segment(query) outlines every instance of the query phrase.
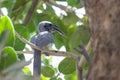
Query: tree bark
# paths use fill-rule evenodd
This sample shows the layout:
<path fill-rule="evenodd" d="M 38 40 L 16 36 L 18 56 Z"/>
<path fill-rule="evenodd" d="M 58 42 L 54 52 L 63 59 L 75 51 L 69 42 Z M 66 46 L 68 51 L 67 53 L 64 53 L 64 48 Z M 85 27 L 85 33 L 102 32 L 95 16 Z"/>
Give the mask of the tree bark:
<path fill-rule="evenodd" d="M 94 57 L 93 55 L 92 63 L 87 76 L 87 80 L 120 80 L 120 0 L 83 0 L 84 5 L 86 10 L 86 12 L 89 18 L 89 24 L 90 24 L 92 40 L 93 40 L 92 44 L 94 52 Z"/>

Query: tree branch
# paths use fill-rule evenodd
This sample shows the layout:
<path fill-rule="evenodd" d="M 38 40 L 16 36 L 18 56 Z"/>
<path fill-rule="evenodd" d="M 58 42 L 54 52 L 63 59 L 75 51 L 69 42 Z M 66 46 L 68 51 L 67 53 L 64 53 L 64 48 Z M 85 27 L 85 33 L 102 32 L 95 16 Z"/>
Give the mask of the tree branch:
<path fill-rule="evenodd" d="M 84 56 L 83 55 L 81 61 L 78 56 L 72 53 L 68 52 L 59 51 L 53 50 L 43 50 L 31 43 L 25 39 L 16 32 L 15 33 L 16 37 L 20 39 L 20 40 L 26 44 L 30 45 L 31 47 L 35 49 L 40 50 L 42 54 L 45 54 L 46 53 L 50 55 L 59 56 L 65 56 L 75 59 L 77 68 L 76 67 L 77 72 L 77 76 L 78 80 L 82 80 L 82 70 L 83 64 L 85 60 Z M 34 52 L 30 51 L 22 51 L 24 52 L 17 51 L 18 54 L 27 53 L 33 54 L 32 53 Z M 90 40 L 86 48 L 87 51 L 90 51 L 91 40 Z"/>
<path fill-rule="evenodd" d="M 66 11 L 67 12 L 71 12 L 75 14 L 76 16 L 76 10 L 78 10 L 74 7 L 61 5 L 62 4 L 58 4 L 50 0 L 42 0 L 47 4 L 52 5 L 61 9 L 62 10 Z M 83 21 L 80 17 L 79 20 L 79 21 L 83 23 L 87 23 L 84 21 Z"/>
<path fill-rule="evenodd" d="M 12 71 L 22 68 L 27 65 L 29 65 L 32 61 L 31 60 L 27 61 L 23 61 L 25 60 L 18 62 L 15 64 L 14 64 L 2 71 L 3 74 L 5 74 Z"/>
<path fill-rule="evenodd" d="M 37 6 L 38 0 L 32 0 L 32 3 L 30 9 L 28 11 L 24 21 L 23 22 L 24 25 L 28 24 L 28 23 L 30 20 L 34 11 L 35 7 Z"/>
<path fill-rule="evenodd" d="M 78 64 L 80 60 L 77 60 L 76 63 L 76 68 L 77 76 L 77 80 L 83 80 L 82 77 L 82 67 L 78 67 L 80 66 Z"/>
<path fill-rule="evenodd" d="M 88 53 L 82 43 L 79 44 L 79 49 L 77 48 L 75 48 L 75 50 L 83 55 L 89 63 L 91 63 L 90 56 L 89 58 Z"/>
<path fill-rule="evenodd" d="M 33 52 L 31 51 L 16 51 L 17 54 L 33 54 Z"/>
<path fill-rule="evenodd" d="M 20 39 L 20 40 L 26 44 L 30 45 L 31 47 L 35 49 L 40 50 L 42 54 L 46 54 L 46 53 L 50 55 L 59 56 L 65 56 L 70 57 L 76 60 L 78 60 L 79 59 L 77 55 L 73 54 L 74 53 L 60 51 L 52 50 L 43 50 L 31 43 L 25 39 L 16 32 L 15 33 L 16 37 Z"/>
<path fill-rule="evenodd" d="M 85 57 L 86 59 L 90 64 L 91 62 L 91 61 L 88 55 L 89 50 L 90 52 L 91 46 L 91 39 L 90 39 L 88 44 L 85 50 L 84 46 L 81 44 L 79 45 L 80 49 L 75 48 L 75 50 L 81 53 L 82 54 L 82 58 L 81 59 L 76 61 L 78 63 L 76 64 L 77 68 L 76 67 L 77 70 L 77 76 L 78 80 L 83 80 L 82 69 L 83 65 L 85 61 Z"/>
<path fill-rule="evenodd" d="M 83 67 L 83 65 L 85 61 L 85 57 L 83 56 L 82 56 L 78 64 L 80 66 L 78 67 Z M 89 52 L 91 48 L 91 40 L 93 39 L 90 39 L 86 47 L 86 51 Z M 88 52 L 88 54 L 89 54 L 89 53 Z"/>
<path fill-rule="evenodd" d="M 76 9 L 76 8 L 71 7 L 69 6 L 70 7 L 58 4 L 55 3 L 55 2 L 48 0 L 43 0 L 45 3 L 55 6 L 67 12 L 73 12 L 74 13 Z"/>

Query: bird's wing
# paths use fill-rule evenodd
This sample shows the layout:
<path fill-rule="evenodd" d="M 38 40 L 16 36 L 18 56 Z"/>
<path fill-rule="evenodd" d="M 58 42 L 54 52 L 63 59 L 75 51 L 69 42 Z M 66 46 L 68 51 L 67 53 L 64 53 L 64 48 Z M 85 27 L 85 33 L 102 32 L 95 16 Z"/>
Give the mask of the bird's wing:
<path fill-rule="evenodd" d="M 37 35 L 33 35 L 30 40 L 31 43 L 36 44 L 36 39 Z"/>
<path fill-rule="evenodd" d="M 39 48 L 46 47 L 50 44 L 54 42 L 54 38 L 52 33 L 45 31 L 46 32 L 41 32 L 37 35 L 36 40 L 36 46 L 37 46 L 41 47 Z"/>

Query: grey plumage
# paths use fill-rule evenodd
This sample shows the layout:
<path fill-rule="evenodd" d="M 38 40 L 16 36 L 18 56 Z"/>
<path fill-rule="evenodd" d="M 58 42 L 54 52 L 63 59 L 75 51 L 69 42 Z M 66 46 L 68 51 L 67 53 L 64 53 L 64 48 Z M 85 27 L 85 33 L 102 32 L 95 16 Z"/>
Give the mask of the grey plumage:
<path fill-rule="evenodd" d="M 31 43 L 36 44 L 36 36 L 38 35 L 33 35 L 30 40 Z"/>
<path fill-rule="evenodd" d="M 36 45 L 43 49 L 48 49 L 53 45 L 51 45 L 54 41 L 54 39 L 53 34 L 47 31 L 43 31 L 45 32 L 41 32 L 37 35 L 36 40 L 37 45 L 36 43 Z"/>
<path fill-rule="evenodd" d="M 40 32 L 39 34 L 32 36 L 30 42 L 43 49 L 50 49 L 54 41 L 54 39 L 53 34 L 47 31 L 43 31 L 45 32 Z"/>
<path fill-rule="evenodd" d="M 55 31 L 59 32 L 59 33 L 63 34 L 63 32 L 58 29 L 57 26 L 48 21 L 43 21 L 39 23 L 38 28 L 38 34 L 34 35 L 33 37 L 32 35 L 30 42 L 34 44 L 42 49 L 50 49 L 54 41 L 54 38 L 52 32 Z M 36 77 L 40 76 L 41 70 L 41 52 L 37 50 L 34 49 L 34 62 L 33 71 L 33 75 Z"/>
<path fill-rule="evenodd" d="M 43 31 L 45 32 L 40 32 L 39 34 L 32 36 L 30 41 L 32 41 L 30 42 L 41 48 L 42 49 L 46 49 L 46 50 L 50 48 L 51 48 L 52 44 L 53 44 L 54 40 L 52 33 L 51 33 L 47 31 Z M 36 76 L 40 76 L 39 75 L 41 71 L 40 67 L 41 65 L 41 52 L 37 50 L 34 50 L 34 65 L 33 67 L 34 69 L 33 68 L 34 72 L 33 74 Z"/>

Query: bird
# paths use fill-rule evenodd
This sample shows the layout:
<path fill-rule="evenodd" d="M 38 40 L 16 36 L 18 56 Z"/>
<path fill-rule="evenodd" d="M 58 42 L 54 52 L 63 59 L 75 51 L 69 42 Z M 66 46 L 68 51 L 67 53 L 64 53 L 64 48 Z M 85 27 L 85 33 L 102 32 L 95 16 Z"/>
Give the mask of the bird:
<path fill-rule="evenodd" d="M 38 26 L 37 30 L 38 34 L 33 35 L 30 40 L 30 42 L 42 49 L 49 50 L 52 46 L 54 42 L 54 39 L 53 32 L 55 32 L 55 31 L 62 35 L 64 35 L 64 34 L 56 25 L 49 21 L 43 21 L 39 23 Z M 34 54 L 33 69 L 33 76 L 39 77 L 41 73 L 41 52 L 38 50 L 34 49 Z"/>

